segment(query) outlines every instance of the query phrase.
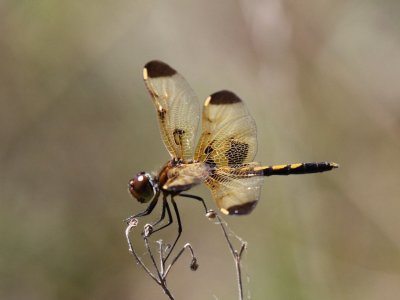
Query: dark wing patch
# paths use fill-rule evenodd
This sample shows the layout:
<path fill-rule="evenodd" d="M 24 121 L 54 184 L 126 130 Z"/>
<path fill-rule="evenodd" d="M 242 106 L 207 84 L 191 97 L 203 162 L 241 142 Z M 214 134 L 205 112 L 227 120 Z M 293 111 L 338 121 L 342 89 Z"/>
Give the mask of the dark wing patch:
<path fill-rule="evenodd" d="M 148 70 L 147 71 L 148 77 L 152 78 L 163 77 L 172 76 L 177 73 L 174 69 L 167 64 L 163 62 L 156 60 L 154 60 L 147 63 L 144 68 Z"/>
<path fill-rule="evenodd" d="M 227 104 L 231 104 L 241 102 L 241 100 L 238 96 L 233 93 L 229 91 L 224 90 L 215 93 L 210 96 L 210 104 L 218 105 Z"/>
<path fill-rule="evenodd" d="M 182 138 L 185 132 L 183 129 L 175 129 L 173 132 L 174 139 L 175 143 L 177 146 L 181 146 L 182 144 Z"/>
<path fill-rule="evenodd" d="M 163 108 L 162 108 L 158 110 L 157 110 L 160 121 L 164 121 L 166 116 L 167 111 Z"/>
<path fill-rule="evenodd" d="M 246 159 L 248 154 L 249 146 L 248 144 L 243 142 L 237 141 L 232 139 L 230 142 L 230 146 L 229 150 L 226 151 L 226 156 L 228 159 L 228 165 L 230 166 L 239 165 L 243 163 Z"/>
<path fill-rule="evenodd" d="M 253 200 L 255 201 L 250 201 L 246 203 L 232 206 L 226 209 L 228 211 L 229 215 L 245 215 L 250 213 L 256 206 L 258 202 L 257 200 Z"/>

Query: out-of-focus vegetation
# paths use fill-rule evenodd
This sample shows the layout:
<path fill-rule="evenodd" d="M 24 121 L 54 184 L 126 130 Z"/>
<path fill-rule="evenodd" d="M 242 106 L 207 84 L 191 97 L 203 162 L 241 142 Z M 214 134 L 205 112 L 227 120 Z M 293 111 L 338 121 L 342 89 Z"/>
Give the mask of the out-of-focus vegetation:
<path fill-rule="evenodd" d="M 169 157 L 159 137 L 155 113 L 142 81 L 142 67 L 148 60 L 162 59 L 184 74 L 201 100 L 219 89 L 232 89 L 245 100 L 258 125 L 259 147 L 257 159 L 265 164 L 328 160 L 340 163 L 340 169 L 325 174 L 266 179 L 260 203 L 252 215 L 238 218 L 226 218 L 232 230 L 249 242 L 244 268 L 246 287 L 253 299 L 363 299 L 398 299 L 400 292 L 400 183 L 400 6 L 398 1 L 325 0 L 326 1 L 253 1 L 0 1 L 0 299 L 163 299 L 162 292 L 131 259 L 124 237 L 124 218 L 144 208 L 131 199 L 126 190 L 127 181 L 140 170 L 157 170 Z M 170 276 L 170 287 L 178 299 L 236 299 L 234 266 L 219 228 L 206 220 L 198 202 L 178 199 L 185 230 L 181 242 L 190 241 L 197 252 L 200 266 L 197 272 L 191 272 L 184 258 Z M 195 193 L 206 198 L 210 207 L 214 205 L 206 188 L 195 188 Z M 171 239 L 175 232 L 173 227 L 157 238 Z"/>

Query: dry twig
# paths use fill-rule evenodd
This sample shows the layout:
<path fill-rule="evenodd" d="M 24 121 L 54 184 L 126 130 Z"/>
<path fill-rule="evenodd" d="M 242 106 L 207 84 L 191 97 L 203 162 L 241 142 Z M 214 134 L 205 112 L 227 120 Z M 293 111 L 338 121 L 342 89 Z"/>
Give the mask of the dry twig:
<path fill-rule="evenodd" d="M 192 259 L 190 265 L 190 269 L 194 271 L 198 269 L 197 259 L 194 254 L 192 246 L 187 242 L 172 260 L 170 264 L 166 266 L 166 261 L 170 255 L 173 249 L 169 245 L 165 245 L 162 240 L 157 241 L 159 248 L 158 250 L 159 254 L 159 264 L 157 264 L 149 243 L 149 237 L 152 232 L 152 227 L 149 223 L 144 226 L 143 238 L 146 250 L 150 257 L 153 266 L 157 274 L 153 274 L 147 266 L 146 266 L 133 247 L 131 239 L 129 236 L 133 228 L 138 225 L 138 219 L 132 219 L 128 225 L 125 232 L 126 238 L 129 246 L 129 250 L 137 262 L 154 281 L 159 285 L 160 285 L 164 292 L 170 299 L 174 299 L 174 298 L 167 286 L 167 276 L 173 266 L 181 256 L 185 250 L 189 251 Z M 247 243 L 235 235 L 235 238 L 240 241 L 241 245 L 238 252 L 234 247 L 228 234 L 225 221 L 216 213 L 212 210 L 209 210 L 205 216 L 211 220 L 217 219 L 216 224 L 220 225 L 235 263 L 239 300 L 243 300 L 243 288 L 241 266 L 241 259 L 245 249 L 247 248 Z M 166 256 L 163 254 L 167 253 Z"/>
<path fill-rule="evenodd" d="M 237 278 L 237 283 L 239 296 L 239 300 L 243 300 L 243 287 L 242 278 L 241 263 L 241 259 L 245 249 L 247 249 L 247 243 L 238 236 L 236 234 L 235 237 L 241 244 L 239 251 L 235 249 L 229 237 L 227 230 L 227 226 L 225 221 L 216 213 L 211 209 L 206 215 L 210 220 L 216 218 L 218 221 L 215 223 L 220 225 L 222 229 L 225 238 L 228 244 L 229 248 L 234 260 Z"/>
<path fill-rule="evenodd" d="M 198 269 L 197 259 L 194 254 L 192 246 L 187 242 L 175 257 L 170 264 L 166 268 L 166 260 L 170 254 L 170 252 L 168 252 L 167 257 L 163 257 L 166 251 L 170 251 L 169 246 L 165 246 L 162 240 L 158 240 L 159 248 L 159 253 L 160 257 L 159 261 L 159 265 L 157 264 L 149 243 L 149 237 L 152 231 L 152 227 L 150 224 L 146 224 L 144 227 L 143 237 L 146 249 L 150 257 L 155 270 L 156 270 L 157 275 L 154 275 L 137 254 L 132 244 L 130 236 L 132 229 L 138 225 L 138 219 L 132 219 L 128 225 L 125 232 L 126 238 L 129 246 L 129 250 L 137 262 L 154 281 L 159 285 L 160 285 L 164 292 L 169 298 L 173 300 L 174 298 L 167 286 L 167 276 L 172 267 L 181 256 L 186 249 L 188 249 L 191 255 L 192 259 L 190 265 L 190 269 L 194 271 Z"/>

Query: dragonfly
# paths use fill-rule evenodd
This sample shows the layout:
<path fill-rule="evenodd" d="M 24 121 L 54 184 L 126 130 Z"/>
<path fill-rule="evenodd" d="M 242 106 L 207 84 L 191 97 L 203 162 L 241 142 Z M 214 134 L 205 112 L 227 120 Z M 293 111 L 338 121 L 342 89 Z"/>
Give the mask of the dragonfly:
<path fill-rule="evenodd" d="M 182 225 L 175 197 L 179 196 L 197 200 L 202 203 L 207 213 L 208 209 L 202 197 L 185 193 L 193 187 L 203 183 L 208 187 L 220 211 L 226 215 L 246 215 L 252 212 L 258 202 L 264 177 L 275 175 L 304 174 L 322 172 L 338 168 L 338 164 L 333 162 L 319 162 L 287 164 L 264 166 L 254 160 L 257 148 L 256 124 L 242 100 L 231 91 L 222 90 L 208 96 L 203 105 L 202 115 L 200 112 L 200 105 L 194 92 L 184 77 L 166 63 L 154 59 L 145 65 L 143 71 L 144 81 L 156 110 L 162 140 L 171 157 L 155 176 L 148 172 L 139 172 L 128 184 L 129 193 L 140 203 L 149 203 L 145 210 L 126 219 L 127 222 L 151 214 L 162 195 L 162 209 L 160 218 L 150 225 L 154 228 L 168 216 L 168 222 L 157 229 L 153 229 L 153 233 L 170 225 L 173 221 L 169 200 L 172 204 L 178 222 L 178 234 L 173 246 L 174 247 L 182 232 Z M 201 118 L 201 135 L 195 147 L 195 139 Z"/>

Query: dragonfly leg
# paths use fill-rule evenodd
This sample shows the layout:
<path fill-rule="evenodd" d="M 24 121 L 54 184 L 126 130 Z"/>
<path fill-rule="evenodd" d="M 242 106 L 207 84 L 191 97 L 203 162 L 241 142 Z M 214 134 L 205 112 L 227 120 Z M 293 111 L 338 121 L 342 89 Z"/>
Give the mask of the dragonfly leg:
<path fill-rule="evenodd" d="M 179 194 L 179 196 L 185 197 L 193 199 L 200 201 L 203 205 L 207 214 L 208 210 L 208 209 L 204 201 L 204 199 L 198 196 L 193 195 L 189 194 Z"/>
<path fill-rule="evenodd" d="M 124 221 L 129 224 L 133 219 L 145 216 L 150 214 L 154 209 L 158 201 L 158 196 L 156 196 L 151 202 L 147 208 L 143 211 L 135 215 L 133 215 L 125 219 Z"/>
<path fill-rule="evenodd" d="M 181 235 L 182 231 L 182 226 L 179 211 L 176 203 L 172 195 L 171 197 L 171 201 L 173 205 L 175 213 L 177 218 L 178 226 L 178 234 L 173 244 L 169 250 L 168 254 L 165 259 L 164 261 L 166 261 L 172 252 L 178 241 Z"/>

